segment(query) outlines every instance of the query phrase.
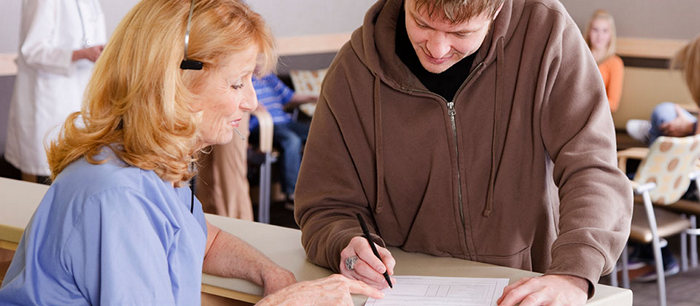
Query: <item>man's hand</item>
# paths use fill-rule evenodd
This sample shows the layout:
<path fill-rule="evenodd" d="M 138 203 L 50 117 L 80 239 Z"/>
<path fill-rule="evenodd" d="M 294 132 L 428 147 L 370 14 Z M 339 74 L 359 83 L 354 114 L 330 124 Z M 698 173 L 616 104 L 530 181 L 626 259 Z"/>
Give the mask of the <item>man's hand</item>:
<path fill-rule="evenodd" d="M 351 294 L 360 294 L 378 299 L 384 296 L 382 292 L 360 281 L 349 279 L 341 275 L 335 274 L 325 278 L 297 283 L 266 297 L 256 305 L 262 306 L 271 305 L 344 305 L 353 306 Z"/>
<path fill-rule="evenodd" d="M 384 278 L 383 273 L 387 270 L 389 275 L 393 275 L 393 270 L 396 263 L 390 252 L 385 248 L 375 245 L 382 259 L 377 258 L 372 251 L 368 242 L 363 236 L 357 236 L 352 238 L 347 247 L 342 250 L 339 267 L 342 274 L 348 278 L 362 281 L 378 289 L 382 289 L 389 286 Z M 355 262 L 353 269 L 348 269 L 345 263 L 347 259 L 356 255 L 358 258 Z M 392 277 L 392 283 L 396 282 Z"/>
<path fill-rule="evenodd" d="M 586 303 L 588 290 L 588 281 L 582 278 L 568 275 L 545 275 L 537 277 L 529 278 L 524 278 L 506 287 L 502 295 L 497 302 L 499 306 L 519 305 L 523 306 L 534 305 L 582 305 Z"/>
<path fill-rule="evenodd" d="M 677 112 L 677 117 L 671 121 L 667 122 L 663 124 L 659 127 L 663 135 L 667 136 L 676 137 L 681 137 L 688 136 L 694 134 L 694 123 L 686 117 L 685 112 L 679 105 L 675 104 L 676 114 Z"/>
<path fill-rule="evenodd" d="M 296 283 L 297 281 L 293 273 L 285 269 L 278 266 L 265 269 L 263 273 L 263 285 L 264 291 L 263 296 L 275 293 L 281 289 L 289 286 Z"/>

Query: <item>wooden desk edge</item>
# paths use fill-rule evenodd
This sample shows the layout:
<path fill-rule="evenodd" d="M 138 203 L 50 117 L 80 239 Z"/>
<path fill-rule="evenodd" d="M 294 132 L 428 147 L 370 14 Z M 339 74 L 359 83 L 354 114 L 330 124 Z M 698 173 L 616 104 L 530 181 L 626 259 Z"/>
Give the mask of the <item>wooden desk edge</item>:
<path fill-rule="evenodd" d="M 0 248 L 5 249 L 11 250 L 15 251 L 21 238 L 24 230 L 22 229 L 7 225 L 0 225 Z"/>
<path fill-rule="evenodd" d="M 18 247 L 18 243 L 16 243 L 9 241 L 4 240 L 0 240 L 0 249 L 4 249 L 12 251 L 16 251 L 17 247 Z"/>
<path fill-rule="evenodd" d="M 261 300 L 262 297 L 229 289 L 223 288 L 218 287 L 202 283 L 201 291 L 210 294 L 240 301 L 242 301 L 254 304 Z"/>

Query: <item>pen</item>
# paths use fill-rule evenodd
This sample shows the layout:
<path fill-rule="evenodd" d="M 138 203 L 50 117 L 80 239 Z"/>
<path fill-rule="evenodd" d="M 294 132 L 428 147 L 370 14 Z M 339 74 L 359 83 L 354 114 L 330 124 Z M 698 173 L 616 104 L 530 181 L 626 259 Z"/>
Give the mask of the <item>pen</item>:
<path fill-rule="evenodd" d="M 360 214 L 356 214 L 357 217 L 363 232 L 364 236 L 367 240 L 375 256 L 381 260 L 382 259 L 379 254 L 372 240 L 371 240 L 369 231 L 364 221 L 364 220 Z M 388 270 L 384 270 L 386 271 L 382 274 L 390 287 L 390 288 L 394 288 L 390 280 L 390 278 L 388 274 Z"/>

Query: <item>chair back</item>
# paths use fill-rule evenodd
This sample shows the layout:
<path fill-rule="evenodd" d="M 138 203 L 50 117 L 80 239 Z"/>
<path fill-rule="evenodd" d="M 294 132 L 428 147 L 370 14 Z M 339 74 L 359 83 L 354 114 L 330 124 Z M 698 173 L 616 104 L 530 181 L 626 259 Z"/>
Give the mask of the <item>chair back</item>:
<path fill-rule="evenodd" d="M 688 189 L 690 182 L 690 176 L 691 172 L 695 171 L 697 162 L 700 157 L 700 135 L 684 137 L 658 137 L 650 147 L 647 156 L 641 163 L 635 176 L 634 181 L 639 184 L 655 183 L 657 187 L 650 190 L 650 196 L 652 201 L 656 204 L 661 204 L 665 205 L 672 204 L 678 201 Z"/>
<path fill-rule="evenodd" d="M 317 70 L 291 70 L 290 75 L 294 88 L 295 92 L 302 94 L 318 95 L 320 94 L 321 86 L 323 80 L 326 74 L 327 69 L 321 69 Z"/>

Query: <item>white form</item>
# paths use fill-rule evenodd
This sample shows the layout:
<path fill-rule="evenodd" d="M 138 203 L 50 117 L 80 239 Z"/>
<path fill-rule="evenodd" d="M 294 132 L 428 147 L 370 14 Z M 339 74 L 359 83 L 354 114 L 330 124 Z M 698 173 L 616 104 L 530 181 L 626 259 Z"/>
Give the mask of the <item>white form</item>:
<path fill-rule="evenodd" d="M 377 299 L 369 298 L 365 305 L 456 305 L 487 306 L 496 305 L 496 302 L 502 293 L 509 280 L 504 278 L 475 278 L 453 277 L 413 276 L 394 276 L 396 282 L 393 289 L 384 289 L 385 297 L 382 299 Z"/>

